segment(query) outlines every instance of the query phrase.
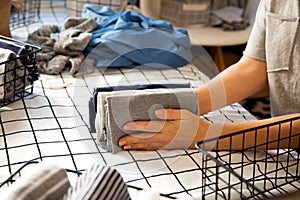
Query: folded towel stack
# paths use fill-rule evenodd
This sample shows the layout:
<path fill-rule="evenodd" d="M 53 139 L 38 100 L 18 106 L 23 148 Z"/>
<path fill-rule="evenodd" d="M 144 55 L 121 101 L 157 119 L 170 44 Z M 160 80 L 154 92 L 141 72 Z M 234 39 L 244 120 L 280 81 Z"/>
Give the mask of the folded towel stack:
<path fill-rule="evenodd" d="M 157 120 L 154 114 L 154 110 L 162 108 L 186 109 L 198 115 L 198 110 L 197 97 L 193 89 L 189 88 L 154 88 L 156 89 L 134 90 L 106 91 L 98 93 L 97 98 L 97 111 L 95 123 L 97 135 L 97 142 L 99 143 L 100 147 L 109 152 L 116 153 L 122 149 L 118 146 L 118 139 L 126 134 L 122 128 L 124 124 L 130 121 L 143 120 Z"/>
<path fill-rule="evenodd" d="M 0 101 L 3 102 L 12 98 L 16 93 L 25 91 L 25 87 L 32 85 L 34 81 L 38 79 L 39 73 L 38 75 L 38 70 L 36 65 L 35 52 L 36 48 L 30 45 L 8 38 L 0 36 Z"/>

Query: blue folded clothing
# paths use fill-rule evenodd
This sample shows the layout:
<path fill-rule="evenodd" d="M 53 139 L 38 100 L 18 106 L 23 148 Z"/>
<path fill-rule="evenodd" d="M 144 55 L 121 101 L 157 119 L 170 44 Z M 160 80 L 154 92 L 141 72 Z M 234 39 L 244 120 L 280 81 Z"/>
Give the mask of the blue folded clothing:
<path fill-rule="evenodd" d="M 94 59 L 97 67 L 131 67 L 142 66 L 146 68 L 175 68 L 183 66 L 191 61 L 192 57 L 190 41 L 186 30 L 182 29 L 173 29 L 172 25 L 168 22 L 161 20 L 152 19 L 134 11 L 120 12 L 116 12 L 105 6 L 90 4 L 86 4 L 83 9 L 82 13 L 82 17 L 87 17 L 91 18 L 98 23 L 98 27 L 92 32 L 92 37 L 91 41 L 86 49 L 86 55 Z"/>

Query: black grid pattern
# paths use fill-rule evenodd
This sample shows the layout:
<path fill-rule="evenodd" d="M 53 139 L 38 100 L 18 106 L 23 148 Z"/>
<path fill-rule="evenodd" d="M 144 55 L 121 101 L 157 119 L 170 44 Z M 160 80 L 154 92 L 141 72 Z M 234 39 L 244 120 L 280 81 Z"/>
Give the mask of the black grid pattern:
<path fill-rule="evenodd" d="M 212 179 L 217 177 L 215 172 L 216 168 L 213 159 L 203 162 L 201 154 L 196 150 L 176 150 L 168 151 L 164 150 L 151 152 L 123 151 L 113 154 L 108 153 L 99 148 L 95 141 L 95 133 L 90 133 L 88 101 L 91 96 L 95 86 L 112 85 L 127 83 L 136 84 L 154 83 L 158 81 L 162 83 L 174 83 L 188 80 L 194 88 L 210 80 L 193 65 L 188 65 L 177 70 L 106 69 L 106 70 L 96 69 L 93 73 L 75 78 L 66 72 L 56 76 L 42 75 L 39 81 L 35 82 L 33 94 L 21 100 L 0 109 L 0 122 L 1 126 L 0 137 L 0 183 L 4 182 L 9 177 L 30 161 L 52 161 L 58 163 L 64 168 L 78 172 L 88 169 L 95 162 L 114 167 L 121 173 L 128 186 L 136 190 L 151 188 L 157 188 L 165 198 L 175 198 L 190 199 L 194 197 L 201 197 L 204 188 L 211 186 L 203 184 L 202 177 L 204 173 Z M 41 4 L 40 21 L 12 32 L 13 36 L 24 38 L 28 33 L 45 24 L 61 24 L 66 17 L 66 2 L 62 0 L 44 0 Z M 251 114 L 238 104 L 234 104 L 208 114 L 203 118 L 213 123 L 224 122 L 228 123 L 255 119 Z M 35 167 L 30 165 L 21 170 L 21 174 Z M 77 175 L 70 175 L 71 181 L 76 181 Z M 237 167 L 242 169 L 243 163 L 239 162 Z M 253 174 L 253 169 L 244 169 Z"/>
<path fill-rule="evenodd" d="M 299 153 L 300 141 L 300 133 L 293 124 L 300 121 L 300 117 L 293 118 L 237 132 L 229 135 L 216 138 L 211 138 L 197 144 L 200 150 L 203 154 L 202 167 L 205 173 L 203 173 L 203 189 L 202 194 L 204 198 L 223 199 L 230 199 L 234 198 L 243 199 L 260 199 L 270 197 L 275 197 L 279 195 L 285 195 L 300 190 L 300 181 L 299 183 L 300 173 L 299 171 L 300 167 Z M 240 150 L 236 150 L 232 144 L 238 140 L 240 143 Z M 284 135 L 282 132 L 284 126 L 287 130 L 288 134 Z M 228 151 L 221 151 L 224 145 L 228 146 Z M 213 152 L 206 151 L 213 146 L 215 148 Z M 249 144 L 249 141 L 254 142 Z"/>

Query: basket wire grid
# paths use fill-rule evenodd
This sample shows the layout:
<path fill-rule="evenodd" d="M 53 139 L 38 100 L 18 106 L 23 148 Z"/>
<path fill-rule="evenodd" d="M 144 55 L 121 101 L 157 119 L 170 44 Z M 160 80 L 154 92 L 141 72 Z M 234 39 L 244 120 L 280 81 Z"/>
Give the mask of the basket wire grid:
<path fill-rule="evenodd" d="M 39 75 L 37 67 L 36 58 L 36 53 L 41 50 L 39 47 L 29 44 L 23 43 L 28 49 L 26 52 L 6 61 L 0 63 L 2 70 L 0 74 L 0 87 L 3 92 L 0 99 L 0 107 L 5 106 L 20 99 L 25 97 L 33 93 L 33 83 L 37 80 Z M 21 43 L 19 41 L 1 36 L 0 35 L 0 40 L 5 41 L 9 40 L 11 42 Z M 10 67 L 6 66 L 10 65 Z"/>
<path fill-rule="evenodd" d="M 299 172 L 300 168 L 299 152 L 300 142 L 300 133 L 298 129 L 294 124 L 300 122 L 300 117 L 296 117 L 280 121 L 266 125 L 257 127 L 218 137 L 205 140 L 197 143 L 196 146 L 203 155 L 202 160 L 203 173 L 202 176 L 202 195 L 203 199 L 263 199 L 267 197 L 271 197 L 285 195 L 300 190 Z M 240 146 L 236 148 L 233 144 L 235 139 L 240 141 Z M 253 144 L 249 145 L 247 143 L 250 139 L 250 134 L 255 135 L 252 140 Z M 281 135 L 282 129 L 288 129 L 288 135 Z M 265 138 L 263 139 L 258 135 L 265 131 Z M 214 147 L 213 151 L 209 151 L 210 147 Z M 278 131 L 274 132 L 275 128 Z M 285 148 L 281 149 L 282 145 Z"/>
<path fill-rule="evenodd" d="M 12 7 L 10 19 L 10 29 L 13 30 L 22 27 L 27 26 L 36 22 L 40 19 L 40 12 L 41 4 L 41 0 L 23 0 L 22 2 L 22 6 L 21 10 L 16 9 L 18 8 Z"/>

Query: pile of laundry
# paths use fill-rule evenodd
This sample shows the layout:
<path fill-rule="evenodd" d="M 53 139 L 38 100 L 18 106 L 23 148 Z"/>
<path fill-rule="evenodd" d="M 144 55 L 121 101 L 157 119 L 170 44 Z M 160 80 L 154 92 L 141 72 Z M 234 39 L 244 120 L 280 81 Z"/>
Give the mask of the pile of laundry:
<path fill-rule="evenodd" d="M 77 73 L 85 57 L 84 52 L 83 52 L 89 43 L 93 34 L 89 33 L 98 26 L 92 19 L 84 18 L 67 18 L 61 28 L 56 25 L 46 25 L 32 33 L 28 37 L 28 41 L 35 44 L 38 44 L 42 49 L 37 55 L 38 68 L 40 73 L 51 74 L 58 74 L 65 70 L 66 68 L 70 68 L 70 72 L 73 76 Z"/>
<path fill-rule="evenodd" d="M 54 25 L 47 25 L 37 30 L 28 36 L 28 41 L 41 46 L 43 50 L 37 54 L 38 67 L 40 72 L 48 74 L 58 74 L 69 67 L 71 75 L 75 75 L 82 67 L 82 61 L 89 60 L 88 65 L 92 65 L 98 67 L 133 67 L 140 66 L 154 68 L 175 68 L 183 66 L 191 61 L 192 57 L 190 41 L 186 30 L 182 29 L 173 29 L 172 24 L 168 22 L 149 18 L 135 11 L 114 11 L 111 7 L 94 4 L 85 4 L 81 17 L 73 17 L 67 18 L 61 27 Z"/>

